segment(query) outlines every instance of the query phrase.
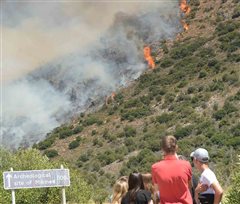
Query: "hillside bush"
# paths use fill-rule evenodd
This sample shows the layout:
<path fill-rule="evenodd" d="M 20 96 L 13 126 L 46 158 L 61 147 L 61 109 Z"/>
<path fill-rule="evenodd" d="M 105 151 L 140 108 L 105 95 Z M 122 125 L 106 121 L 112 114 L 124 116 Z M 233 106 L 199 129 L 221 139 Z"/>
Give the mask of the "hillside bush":
<path fill-rule="evenodd" d="M 233 104 L 229 102 L 225 102 L 225 103 L 222 109 L 219 110 L 213 114 L 213 116 L 216 120 L 220 120 L 227 115 L 233 112 L 236 112 L 238 110 Z"/>
<path fill-rule="evenodd" d="M 174 114 L 171 113 L 167 114 L 169 113 L 164 113 L 161 115 L 156 117 L 156 122 L 159 122 L 160 124 L 169 122 L 170 121 L 174 118 Z"/>
<path fill-rule="evenodd" d="M 224 201 L 224 204 L 235 204 L 239 204 L 240 192 L 240 171 L 236 171 L 236 173 L 234 174 L 232 178 L 231 187 L 229 191 L 227 192 L 226 199 L 226 203 Z"/>
<path fill-rule="evenodd" d="M 71 130 L 69 126 L 68 128 L 65 128 L 59 131 L 59 138 L 62 139 L 66 138 L 74 134 L 72 128 Z"/>
<path fill-rule="evenodd" d="M 76 140 L 75 140 L 70 143 L 69 144 L 68 148 L 70 149 L 74 149 L 78 147 L 80 145 L 80 141 Z"/>
<path fill-rule="evenodd" d="M 177 139 L 182 138 L 188 136 L 192 133 L 193 129 L 193 126 L 192 125 L 188 125 L 190 126 L 182 127 L 177 128 L 174 134 L 174 135 Z"/>
<path fill-rule="evenodd" d="M 226 34 L 235 30 L 239 28 L 240 27 L 240 23 L 236 21 L 228 21 L 224 22 L 220 22 L 217 26 L 215 30 L 215 33 L 219 36 Z"/>
<path fill-rule="evenodd" d="M 121 115 L 121 119 L 124 120 L 131 120 L 135 118 L 141 118 L 145 116 L 148 116 L 150 113 L 150 111 L 149 107 L 145 107 L 147 106 L 139 108 L 138 108 L 130 110 L 124 111 Z"/>
<path fill-rule="evenodd" d="M 135 136 L 137 132 L 136 133 L 136 128 L 134 128 L 130 126 L 126 126 L 125 128 L 124 126 L 124 136 L 127 137 L 131 137 Z"/>
<path fill-rule="evenodd" d="M 45 154 L 48 158 L 52 158 L 58 156 L 58 151 L 53 149 L 49 149 L 44 151 L 44 156 Z"/>
<path fill-rule="evenodd" d="M 48 137 L 44 140 L 35 145 L 34 144 L 34 148 L 36 148 L 40 150 L 43 150 L 48 148 L 51 147 L 55 140 L 58 136 L 58 134 L 50 134 L 50 136 L 46 136 Z"/>
<path fill-rule="evenodd" d="M 88 117 L 84 122 L 83 120 L 83 125 L 86 126 L 90 126 L 96 123 L 99 125 L 100 125 L 104 122 L 98 118 L 94 116 L 92 116 Z"/>
<path fill-rule="evenodd" d="M 76 126 L 73 130 L 73 134 L 77 134 L 83 131 L 83 127 L 78 125 L 79 126 Z"/>

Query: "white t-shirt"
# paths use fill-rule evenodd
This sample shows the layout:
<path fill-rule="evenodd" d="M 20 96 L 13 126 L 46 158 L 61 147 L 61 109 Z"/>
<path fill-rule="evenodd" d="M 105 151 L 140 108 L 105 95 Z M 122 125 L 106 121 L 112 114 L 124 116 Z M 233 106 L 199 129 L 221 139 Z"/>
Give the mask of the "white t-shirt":
<path fill-rule="evenodd" d="M 202 192 L 201 194 L 215 194 L 215 191 L 210 187 L 214 182 L 218 182 L 216 176 L 213 171 L 208 168 L 206 169 L 202 172 L 200 179 L 200 182 L 207 185 L 209 188 L 208 187 L 207 191 Z"/>

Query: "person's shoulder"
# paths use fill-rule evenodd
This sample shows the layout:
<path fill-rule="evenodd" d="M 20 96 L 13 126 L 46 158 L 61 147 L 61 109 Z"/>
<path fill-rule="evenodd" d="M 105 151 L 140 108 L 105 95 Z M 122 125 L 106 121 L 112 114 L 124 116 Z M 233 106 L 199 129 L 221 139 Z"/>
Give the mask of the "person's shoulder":
<path fill-rule="evenodd" d="M 150 201 L 151 199 L 151 192 L 146 190 L 139 190 L 137 193 L 137 200 L 140 201 Z"/>
<path fill-rule="evenodd" d="M 208 168 L 204 170 L 202 174 L 204 176 L 212 176 L 216 177 L 215 173 L 209 168 Z"/>
<path fill-rule="evenodd" d="M 185 160 L 178 160 L 176 161 L 183 165 L 185 165 L 189 167 L 191 167 L 191 165 L 189 161 Z"/>
<path fill-rule="evenodd" d="M 152 165 L 152 169 L 156 168 L 163 163 L 161 162 L 163 161 L 158 161 L 160 162 L 157 162 Z"/>

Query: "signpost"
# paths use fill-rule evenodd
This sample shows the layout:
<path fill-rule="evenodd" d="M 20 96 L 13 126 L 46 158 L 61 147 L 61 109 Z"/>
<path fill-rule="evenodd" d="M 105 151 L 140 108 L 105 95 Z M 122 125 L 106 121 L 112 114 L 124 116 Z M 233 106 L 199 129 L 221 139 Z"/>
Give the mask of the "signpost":
<path fill-rule="evenodd" d="M 70 186 L 70 182 L 69 169 L 64 169 L 62 165 L 61 164 L 61 169 L 36 170 L 22 171 L 14 171 L 11 167 L 11 171 L 3 172 L 4 188 L 4 189 L 8 190 L 12 190 L 12 203 L 15 204 L 15 189 L 32 188 L 56 187 L 59 187 Z M 62 198 L 63 204 L 67 203 L 66 202 L 65 194 L 65 190 L 63 187 L 62 192 Z"/>

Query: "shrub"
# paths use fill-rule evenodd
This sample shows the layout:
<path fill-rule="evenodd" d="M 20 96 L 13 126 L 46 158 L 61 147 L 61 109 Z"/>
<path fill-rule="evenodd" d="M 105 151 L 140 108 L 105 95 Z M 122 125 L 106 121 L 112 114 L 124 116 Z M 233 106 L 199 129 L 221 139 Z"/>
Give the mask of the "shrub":
<path fill-rule="evenodd" d="M 63 139 L 72 135 L 73 135 L 73 130 L 69 129 L 71 128 L 68 128 L 64 129 L 60 131 L 59 132 L 59 138 L 62 139 Z"/>
<path fill-rule="evenodd" d="M 237 204 L 239 203 L 240 193 L 239 188 L 240 190 L 240 171 L 236 171 L 236 172 L 233 176 L 231 184 L 231 188 L 230 189 L 227 193 L 226 198 L 226 202 L 227 200 L 226 204 Z"/>
<path fill-rule="evenodd" d="M 218 36 L 220 36 L 226 34 L 235 30 L 239 28 L 240 27 L 240 23 L 239 22 L 229 21 L 225 21 L 227 22 L 222 22 L 218 24 L 215 30 L 215 34 L 216 32 Z"/>
<path fill-rule="evenodd" d="M 160 66 L 163 68 L 166 68 L 171 66 L 175 63 L 174 62 L 172 59 L 168 58 L 164 58 L 161 62 Z"/>
<path fill-rule="evenodd" d="M 235 84 L 239 81 L 239 77 L 237 73 L 234 72 L 229 74 L 224 74 L 222 78 L 223 81 L 226 82 L 231 85 L 234 84 Z"/>
<path fill-rule="evenodd" d="M 136 129 L 130 126 L 126 126 L 124 129 L 124 133 L 125 137 L 132 137 L 136 135 Z"/>
<path fill-rule="evenodd" d="M 51 149 L 47 150 L 45 150 L 44 153 L 47 157 L 52 158 L 58 156 L 58 154 L 57 150 Z"/>
<path fill-rule="evenodd" d="M 81 143 L 77 140 L 72 141 L 69 145 L 69 149 L 73 149 L 78 147 L 80 144 Z"/>
<path fill-rule="evenodd" d="M 207 73 L 204 71 L 200 71 L 199 76 L 197 77 L 202 78 L 203 78 L 207 76 Z"/>
<path fill-rule="evenodd" d="M 99 126 L 100 125 L 104 122 L 103 121 L 94 116 L 90 116 L 92 117 L 88 117 L 83 123 L 85 126 L 89 126 L 95 124 L 96 122 Z"/>
<path fill-rule="evenodd" d="M 78 133 L 82 132 L 83 128 L 82 126 L 76 126 L 73 130 L 74 135 L 75 134 L 79 134 Z"/>
<path fill-rule="evenodd" d="M 50 146 L 54 143 L 56 136 L 57 138 L 57 134 L 53 134 L 51 135 L 43 141 L 39 142 L 36 146 L 37 149 L 42 150 L 46 149 L 50 147 L 52 147 Z"/>
<path fill-rule="evenodd" d="M 240 123 L 238 123 L 238 124 L 234 126 L 231 128 L 231 132 L 233 135 L 234 136 L 240 136 Z"/>
<path fill-rule="evenodd" d="M 222 81 L 216 80 L 211 84 L 209 86 L 210 91 L 214 91 L 218 90 L 223 91 L 224 89 L 224 83 Z"/>
<path fill-rule="evenodd" d="M 185 137 L 191 134 L 193 129 L 193 126 L 189 125 L 189 126 L 178 128 L 176 130 L 174 134 L 174 135 L 177 139 Z"/>
<path fill-rule="evenodd" d="M 199 49 L 199 47 L 203 46 L 207 41 L 207 39 L 203 38 L 198 38 L 197 40 L 190 42 L 187 43 L 185 42 L 180 45 L 179 46 L 172 49 L 171 56 L 174 59 L 181 59 L 185 57 L 190 56 L 198 49 Z"/>
<path fill-rule="evenodd" d="M 124 120 L 128 120 L 132 119 L 131 120 L 135 118 L 143 118 L 141 117 L 146 116 L 150 114 L 150 110 L 149 107 L 140 107 L 142 108 L 137 108 L 132 110 L 128 110 L 128 111 L 122 113 L 121 115 L 121 119 Z"/>
<path fill-rule="evenodd" d="M 170 121 L 174 118 L 174 114 L 170 113 L 171 114 L 165 113 L 164 113 L 161 115 L 156 117 L 156 121 L 160 123 L 160 124 L 169 122 Z"/>
<path fill-rule="evenodd" d="M 225 102 L 225 103 L 222 109 L 219 110 L 213 114 L 213 116 L 216 120 L 220 120 L 227 115 L 233 112 L 236 112 L 238 109 L 232 104 L 228 102 Z"/>
<path fill-rule="evenodd" d="M 85 153 L 81 155 L 80 156 L 78 159 L 78 161 L 85 162 L 89 160 L 90 158 L 89 154 Z"/>

